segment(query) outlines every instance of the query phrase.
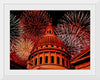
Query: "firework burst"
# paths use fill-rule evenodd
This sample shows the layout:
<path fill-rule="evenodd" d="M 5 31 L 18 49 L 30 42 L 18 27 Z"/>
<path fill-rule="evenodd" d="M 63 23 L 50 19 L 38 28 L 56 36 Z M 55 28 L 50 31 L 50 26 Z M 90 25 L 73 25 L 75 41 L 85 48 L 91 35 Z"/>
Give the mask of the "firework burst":
<path fill-rule="evenodd" d="M 20 36 L 21 37 L 19 37 L 13 42 L 11 46 L 14 47 L 15 50 L 13 51 L 15 51 L 17 56 L 18 56 L 23 60 L 27 60 L 30 53 L 34 45 L 34 42 L 32 40 L 25 38 L 24 38 Z"/>
<path fill-rule="evenodd" d="M 16 15 L 10 14 L 10 51 L 13 52 L 14 52 L 15 48 L 15 46 L 12 46 L 12 42 L 19 36 L 20 36 L 20 34 L 18 30 L 19 19 L 16 18 L 18 17 L 14 16 Z"/>
<path fill-rule="evenodd" d="M 10 42 L 11 42 L 20 35 L 18 29 L 19 19 L 17 19 L 15 15 L 11 14 L 10 15 Z"/>
<path fill-rule="evenodd" d="M 82 29 L 86 30 L 84 31 L 90 33 L 90 15 L 89 11 L 69 11 L 67 12 L 66 12 L 62 18 L 62 19 L 59 20 L 59 23 L 63 24 L 61 23 L 68 24 L 75 24 L 73 23 L 78 24 L 76 23 L 80 24 L 81 28 L 82 26 Z"/>
<path fill-rule="evenodd" d="M 90 43 L 90 34 L 86 31 L 90 31 L 88 30 L 87 30 L 82 26 L 85 26 L 87 28 L 86 24 L 90 25 L 89 24 L 89 16 L 85 13 L 84 15 L 83 12 L 66 12 L 68 13 L 63 16 L 63 19 L 58 20 L 60 21 L 60 22 L 55 29 L 55 33 L 59 39 L 60 39 L 64 42 L 70 53 L 72 57 L 73 57 L 79 53 L 81 53 L 81 51 L 86 50 L 88 47 L 89 49 Z M 68 14 L 71 13 L 70 15 Z"/>
<path fill-rule="evenodd" d="M 23 34 L 27 34 L 33 36 L 35 36 L 37 38 L 41 38 L 44 34 L 46 27 L 50 21 L 51 23 L 52 21 L 49 14 L 44 11 L 24 11 L 21 16 L 19 22 L 20 20 L 20 24 L 19 29 L 22 35 Z"/>

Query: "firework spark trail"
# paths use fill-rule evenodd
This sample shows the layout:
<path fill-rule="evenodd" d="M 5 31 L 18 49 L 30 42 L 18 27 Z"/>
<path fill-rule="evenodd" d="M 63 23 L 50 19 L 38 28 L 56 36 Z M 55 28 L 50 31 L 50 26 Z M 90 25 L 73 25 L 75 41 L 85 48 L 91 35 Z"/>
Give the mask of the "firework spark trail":
<path fill-rule="evenodd" d="M 20 24 L 19 29 L 21 33 L 21 34 L 25 34 L 24 33 L 29 35 L 34 36 L 37 38 L 41 38 L 44 34 L 46 27 L 48 24 L 48 23 L 52 22 L 52 21 L 49 14 L 44 11 L 24 11 L 21 16 L 19 22 L 20 22 L 19 26 Z"/>
<path fill-rule="evenodd" d="M 65 13 L 62 19 L 59 20 L 59 24 L 58 24 L 56 29 L 55 27 L 55 32 L 58 38 L 60 38 L 65 44 L 72 56 L 73 56 L 79 53 L 83 50 L 89 47 L 90 45 L 90 33 L 89 35 L 90 31 L 90 16 L 88 12 L 80 11 L 69 11 Z"/>
<path fill-rule="evenodd" d="M 19 19 L 15 18 L 17 17 L 12 14 L 10 14 L 10 42 L 12 42 L 12 40 L 13 40 L 20 35 L 18 31 L 18 29 Z"/>
<path fill-rule="evenodd" d="M 17 57 L 18 56 L 23 60 L 27 60 L 29 55 L 30 55 L 30 53 L 34 45 L 34 42 L 32 40 L 25 38 L 24 38 L 21 36 L 19 37 L 13 42 L 11 46 L 14 46 Z"/>
<path fill-rule="evenodd" d="M 83 28 L 82 29 L 86 30 L 84 31 L 90 33 L 90 16 L 89 12 L 81 11 L 69 11 L 67 12 L 66 12 L 62 18 L 62 19 L 59 20 L 59 23 L 64 24 L 71 24 L 76 23 L 81 24 L 79 25 Z"/>
<path fill-rule="evenodd" d="M 63 41 L 68 49 L 71 55 L 74 56 L 79 53 L 87 47 L 90 46 L 90 37 L 89 33 L 85 32 L 79 24 L 75 25 L 77 24 L 70 25 L 64 24 L 58 24 L 56 28 L 55 27 L 55 32 L 57 35 L 57 37 Z"/>
<path fill-rule="evenodd" d="M 18 17 L 14 16 L 16 15 L 10 14 L 10 45 L 12 45 L 13 40 L 19 36 L 20 36 L 20 34 L 18 30 L 19 19 L 16 18 Z M 10 46 L 10 51 L 14 52 L 13 51 L 15 50 L 15 46 Z"/>

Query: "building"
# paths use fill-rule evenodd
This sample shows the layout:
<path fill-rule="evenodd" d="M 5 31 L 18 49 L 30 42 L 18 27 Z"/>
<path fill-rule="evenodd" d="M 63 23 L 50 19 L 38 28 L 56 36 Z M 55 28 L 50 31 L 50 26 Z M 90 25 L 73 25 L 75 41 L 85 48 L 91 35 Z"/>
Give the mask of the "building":
<path fill-rule="evenodd" d="M 54 33 L 54 31 L 50 23 L 48 27 L 47 25 L 47 28 L 45 34 L 42 39 L 38 40 L 35 44 L 35 46 L 34 46 L 32 51 L 31 52 L 31 53 L 27 62 L 27 69 L 69 69 L 71 68 L 70 63 L 70 61 L 69 61 L 71 58 L 68 52 L 66 47 L 63 42 L 59 39 L 58 39 Z"/>
<path fill-rule="evenodd" d="M 88 49 L 77 55 L 73 58 L 70 60 L 71 64 L 73 65 L 75 69 L 86 69 L 84 70 L 89 69 L 90 69 L 90 48 L 88 48 Z"/>
<path fill-rule="evenodd" d="M 85 70 L 90 69 L 90 47 L 84 51 L 72 58 L 71 57 L 69 54 L 69 53 L 66 47 L 63 42 L 59 39 L 57 37 L 54 33 L 54 31 L 50 23 L 48 27 L 47 25 L 47 28 L 45 32 L 45 34 L 41 39 L 36 42 L 31 52 L 27 62 L 27 66 L 23 66 L 15 62 L 14 62 L 13 58 L 10 57 L 10 69 L 31 69 L 29 70 L 34 69 L 48 69 L 46 70 L 50 69 L 52 70 L 59 69 L 66 69 L 64 70 L 71 69 L 76 69 L 80 70 L 78 69 L 82 70 L 80 69 Z"/>

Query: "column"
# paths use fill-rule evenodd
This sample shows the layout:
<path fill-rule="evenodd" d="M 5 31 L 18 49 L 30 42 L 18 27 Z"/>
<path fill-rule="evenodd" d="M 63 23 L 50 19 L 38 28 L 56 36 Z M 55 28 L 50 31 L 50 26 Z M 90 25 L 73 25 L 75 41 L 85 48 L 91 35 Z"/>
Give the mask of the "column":
<path fill-rule="evenodd" d="M 43 61 L 42 59 L 44 65 L 45 63 L 45 53 L 43 51 Z"/>
<path fill-rule="evenodd" d="M 62 54 L 60 54 L 60 65 L 62 65 Z"/>
<path fill-rule="evenodd" d="M 55 53 L 54 60 L 54 64 L 57 64 L 57 60 L 56 51 Z"/>
<path fill-rule="evenodd" d="M 48 60 L 49 65 L 51 62 L 51 53 L 49 51 Z"/>
<path fill-rule="evenodd" d="M 40 61 L 39 54 L 37 54 L 37 65 L 41 64 L 38 62 Z"/>

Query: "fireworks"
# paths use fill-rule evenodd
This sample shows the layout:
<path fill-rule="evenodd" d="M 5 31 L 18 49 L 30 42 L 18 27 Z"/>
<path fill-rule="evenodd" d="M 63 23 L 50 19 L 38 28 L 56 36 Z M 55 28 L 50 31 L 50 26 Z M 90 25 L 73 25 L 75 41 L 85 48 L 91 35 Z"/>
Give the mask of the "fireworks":
<path fill-rule="evenodd" d="M 14 46 L 17 57 L 18 56 L 23 60 L 27 60 L 30 53 L 34 45 L 34 42 L 26 38 L 27 39 L 21 38 L 23 37 L 19 37 L 13 42 L 12 46 Z"/>
<path fill-rule="evenodd" d="M 13 52 L 14 52 L 15 48 L 14 44 L 12 47 L 12 43 L 19 35 L 20 37 L 20 34 L 18 30 L 19 19 L 16 18 L 18 17 L 14 16 L 16 15 L 10 14 L 10 43 L 11 47 L 10 45 L 10 51 Z"/>
<path fill-rule="evenodd" d="M 90 15 L 88 11 L 70 11 L 66 12 L 62 18 L 62 19 L 59 20 L 59 23 L 64 24 L 62 23 L 67 24 L 71 24 L 76 23 L 77 25 L 77 23 L 81 25 L 79 26 L 83 27 L 81 28 L 85 30 L 85 32 L 90 32 Z"/>
<path fill-rule="evenodd" d="M 24 11 L 21 16 L 20 19 L 20 24 L 19 29 L 21 33 L 21 34 L 25 34 L 24 33 L 29 35 L 34 36 L 37 38 L 41 38 L 44 34 L 46 27 L 50 21 L 51 23 L 52 21 L 49 15 L 47 15 L 49 14 L 44 11 Z"/>
<path fill-rule="evenodd" d="M 79 53 L 81 53 L 82 50 L 86 50 L 90 45 L 90 36 L 89 32 L 90 30 L 88 26 L 91 26 L 89 25 L 90 23 L 90 19 L 88 13 L 80 12 L 75 12 L 77 11 L 70 12 L 68 11 L 63 17 L 63 19 L 58 20 L 60 21 L 56 28 L 55 29 L 55 33 L 59 39 L 61 39 L 64 43 L 68 49 L 72 57 L 73 57 Z"/>
<path fill-rule="evenodd" d="M 10 43 L 11 53 L 14 53 L 15 58 L 12 59 L 15 59 L 15 62 L 20 63 L 27 64 L 23 62 L 21 62 L 21 60 L 26 62 L 34 45 L 35 40 L 39 39 L 45 34 L 45 30 L 49 23 L 52 23 L 52 19 L 51 19 L 49 14 L 47 12 L 43 11 L 23 11 L 18 20 L 12 13 L 10 16 Z M 60 19 L 58 24 L 57 25 L 54 30 L 57 37 L 62 40 L 68 49 L 72 57 L 78 54 L 79 53 L 81 53 L 81 51 L 87 49 L 90 45 L 90 15 L 88 11 L 66 11 L 66 12 L 62 18 L 63 19 Z"/>
<path fill-rule="evenodd" d="M 18 30 L 19 19 L 15 18 L 17 17 L 12 14 L 10 14 L 10 42 L 11 42 L 20 35 L 19 31 Z"/>

